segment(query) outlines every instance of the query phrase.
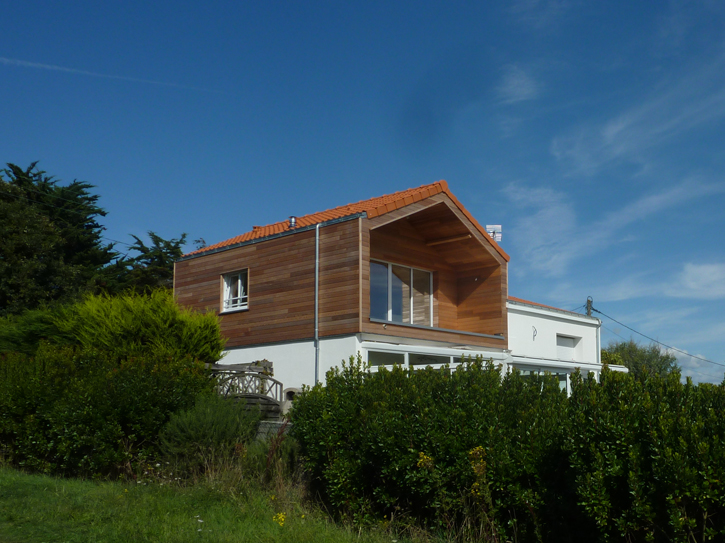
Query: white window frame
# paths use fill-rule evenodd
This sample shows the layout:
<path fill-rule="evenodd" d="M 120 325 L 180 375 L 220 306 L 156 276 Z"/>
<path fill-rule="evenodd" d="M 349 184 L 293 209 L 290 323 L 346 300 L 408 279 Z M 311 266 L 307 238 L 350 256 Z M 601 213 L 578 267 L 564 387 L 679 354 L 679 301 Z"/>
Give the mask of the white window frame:
<path fill-rule="evenodd" d="M 375 259 L 371 259 L 371 264 L 373 262 L 386 265 L 387 269 L 387 315 L 385 320 L 392 323 L 396 323 L 399 321 L 392 321 L 392 315 L 393 310 L 392 303 L 392 267 L 395 266 L 409 269 L 410 290 L 409 301 L 409 309 L 412 321 L 413 309 L 413 271 L 420 271 L 429 274 L 429 323 L 424 325 L 417 325 L 420 326 L 433 327 L 433 319 L 434 313 L 433 309 L 434 303 L 433 280 L 433 271 L 412 267 L 402 264 Z M 400 324 L 416 324 L 414 323 L 403 323 Z"/>
<path fill-rule="evenodd" d="M 222 308 L 221 313 L 226 313 L 247 310 L 249 302 L 249 273 L 248 268 L 223 275 L 223 287 Z M 236 282 L 240 296 L 232 298 L 232 288 Z"/>
<path fill-rule="evenodd" d="M 580 337 L 557 333 L 556 337 L 557 359 L 562 361 L 569 362 L 578 361 L 581 348 L 580 347 L 581 337 Z M 567 345 L 566 343 L 571 343 L 571 345 Z"/>

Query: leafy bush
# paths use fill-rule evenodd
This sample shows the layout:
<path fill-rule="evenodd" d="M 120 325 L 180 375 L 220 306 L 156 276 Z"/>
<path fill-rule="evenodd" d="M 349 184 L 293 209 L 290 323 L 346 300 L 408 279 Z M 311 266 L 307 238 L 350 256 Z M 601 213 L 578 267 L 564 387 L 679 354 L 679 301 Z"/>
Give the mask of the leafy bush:
<path fill-rule="evenodd" d="M 699 541 L 723 539 L 725 529 L 725 386 L 683 384 L 677 371 L 666 376 L 644 373 L 640 377 L 603 370 L 600 384 L 591 377 L 572 376 L 572 398 L 567 398 L 551 377 L 524 378 L 515 371 L 503 376 L 491 365 L 478 361 L 465 364 L 453 371 L 408 371 L 399 367 L 370 374 L 357 359 L 327 373 L 327 383 L 305 391 L 295 402 L 293 434 L 298 439 L 314 490 L 334 512 L 362 521 L 403 514 L 419 523 L 478 540 L 497 541 Z"/>
<path fill-rule="evenodd" d="M 513 534 L 520 540 L 534 540 L 547 529 L 540 512 L 551 506 L 544 502 L 546 477 L 553 478 L 557 464 L 543 465 L 559 451 L 565 435 L 565 397 L 554 378 L 544 377 L 523 378 L 517 371 L 502 378 L 497 368 L 480 360 L 463 364 L 453 372 L 428 369 L 411 372 L 398 367 L 373 373 L 367 372 L 358 358 L 328 372 L 326 385 L 307 390 L 296 400 L 293 415 L 293 435 L 297 438 L 311 476 L 311 484 L 332 509 L 362 520 L 404 513 L 425 524 L 448 529 L 467 529 L 494 539 Z"/>
<path fill-rule="evenodd" d="M 16 352 L 31 355 L 35 354 L 41 342 L 49 340 L 68 342 L 69 338 L 61 338 L 59 330 L 55 324 L 52 311 L 47 308 L 27 311 L 20 315 L 11 315 L 4 317 L 0 317 L 0 353 L 7 352 Z"/>
<path fill-rule="evenodd" d="M 260 416 L 258 410 L 249 410 L 243 401 L 224 398 L 215 393 L 199 395 L 193 407 L 172 415 L 160 434 L 161 452 L 174 458 L 187 470 L 193 472 L 205 470 L 217 462 L 243 450 L 242 446 L 255 436 Z"/>
<path fill-rule="evenodd" d="M 34 354 L 42 340 L 59 345 L 74 345 L 105 352 L 118 357 L 135 356 L 151 352 L 159 356 L 189 356 L 204 362 L 213 363 L 221 358 L 225 341 L 221 334 L 218 319 L 213 313 L 202 314 L 182 308 L 176 303 L 172 293 L 161 288 L 144 294 L 130 293 L 113 297 L 106 295 L 91 295 L 76 303 L 52 308 L 29 311 L 19 316 L 0 319 L 0 352 L 21 352 L 27 354 Z"/>
<path fill-rule="evenodd" d="M 173 356 L 189 356 L 200 361 L 210 363 L 220 360 L 225 342 L 220 333 L 218 318 L 213 313 L 201 314 L 179 307 L 170 291 L 159 289 L 143 295 L 127 294 L 111 297 L 106 295 L 88 296 L 81 302 L 59 309 L 55 315 L 54 322 L 62 338 L 67 338 L 83 347 L 97 349 L 123 356 L 131 356 L 150 351 L 160 355 Z"/>
<path fill-rule="evenodd" d="M 628 541 L 701 541 L 723 538 L 725 530 L 725 387 L 706 384 L 694 386 L 689 379 L 683 384 L 677 371 L 665 376 L 645 372 L 638 377 L 604 370 L 600 382 L 579 379 L 574 382 L 569 407 L 572 429 L 568 442 L 580 503 L 595 522 L 604 539 L 624 539 Z"/>
<path fill-rule="evenodd" d="M 141 451 L 154 449 L 158 434 L 172 412 L 191 406 L 198 394 L 211 388 L 213 384 L 203 364 L 190 358 L 167 358 L 149 354 L 121 359 L 102 352 L 74 347 L 60 347 L 42 344 L 35 357 L 16 353 L 0 354 L 0 439 L 11 462 L 18 466 L 50 473 L 91 475 L 114 472 L 122 469 Z"/>

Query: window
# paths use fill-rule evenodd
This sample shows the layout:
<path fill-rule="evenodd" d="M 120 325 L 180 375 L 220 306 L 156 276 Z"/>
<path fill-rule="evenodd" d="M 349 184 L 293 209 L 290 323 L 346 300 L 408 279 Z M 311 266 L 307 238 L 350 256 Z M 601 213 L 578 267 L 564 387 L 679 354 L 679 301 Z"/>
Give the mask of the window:
<path fill-rule="evenodd" d="M 557 358 L 561 360 L 570 361 L 576 360 L 577 348 L 580 338 L 565 336 L 557 334 L 556 338 L 557 346 Z"/>
<path fill-rule="evenodd" d="M 379 351 L 368 351 L 368 362 L 372 367 L 399 365 L 405 365 L 405 353 L 398 353 Z"/>
<path fill-rule="evenodd" d="M 432 276 L 431 272 L 383 262 L 371 261 L 370 298 L 370 317 L 375 319 L 426 326 L 432 326 Z"/>
<path fill-rule="evenodd" d="M 567 391 L 567 395 L 571 395 L 570 381 L 569 374 L 555 368 L 533 368 L 526 366 L 513 366 L 519 369 L 520 373 L 524 378 L 528 378 L 534 375 L 551 375 L 558 380 L 560 391 Z"/>
<path fill-rule="evenodd" d="M 223 275 L 224 287 L 222 312 L 248 309 L 248 270 L 241 271 Z"/>

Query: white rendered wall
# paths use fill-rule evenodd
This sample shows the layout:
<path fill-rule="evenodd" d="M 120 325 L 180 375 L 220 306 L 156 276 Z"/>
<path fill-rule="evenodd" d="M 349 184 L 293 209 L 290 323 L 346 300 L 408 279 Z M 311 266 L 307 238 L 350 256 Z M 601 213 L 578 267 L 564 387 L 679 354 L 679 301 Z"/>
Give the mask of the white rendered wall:
<path fill-rule="evenodd" d="M 598 333 L 600 323 L 598 319 L 509 302 L 507 306 L 508 312 L 508 339 L 509 349 L 514 358 L 525 357 L 535 359 L 560 360 L 564 362 L 574 362 L 596 364 L 600 362 L 599 354 Z M 557 335 L 576 338 L 576 347 L 570 351 L 570 356 L 560 357 L 560 352 L 557 346 Z"/>
<path fill-rule="evenodd" d="M 304 385 L 313 386 L 315 382 L 315 352 L 313 340 L 299 342 L 245 347 L 228 350 L 218 364 L 233 364 L 250 363 L 258 360 L 267 359 L 273 363 L 274 378 L 283 383 L 284 388 L 300 388 Z M 340 338 L 320 339 L 319 381 L 325 383 L 325 373 L 334 366 L 340 366 L 342 359 L 346 360 L 352 355 L 356 355 L 360 350 L 359 342 L 356 336 L 349 336 Z"/>

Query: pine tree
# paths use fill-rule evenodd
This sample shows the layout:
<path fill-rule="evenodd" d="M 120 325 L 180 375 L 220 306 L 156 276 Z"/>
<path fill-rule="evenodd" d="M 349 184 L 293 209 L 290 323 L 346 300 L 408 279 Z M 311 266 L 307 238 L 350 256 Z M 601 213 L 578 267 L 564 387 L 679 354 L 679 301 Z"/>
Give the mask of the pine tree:
<path fill-rule="evenodd" d="M 0 174 L 0 316 L 19 313 L 52 302 L 69 300 L 88 290 L 103 274 L 104 268 L 118 256 L 112 244 L 104 243 L 102 236 L 103 228 L 97 221 L 97 217 L 105 216 L 106 212 L 97 205 L 98 196 L 90 192 L 92 185 L 76 180 L 65 186 L 36 167 L 37 163 L 33 163 L 25 170 L 11 163 Z"/>

